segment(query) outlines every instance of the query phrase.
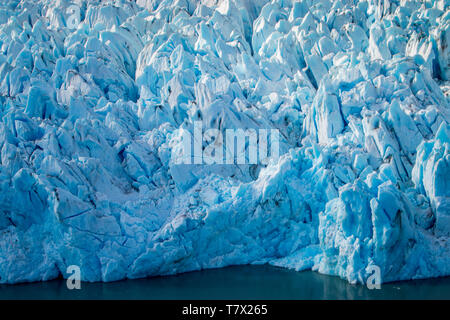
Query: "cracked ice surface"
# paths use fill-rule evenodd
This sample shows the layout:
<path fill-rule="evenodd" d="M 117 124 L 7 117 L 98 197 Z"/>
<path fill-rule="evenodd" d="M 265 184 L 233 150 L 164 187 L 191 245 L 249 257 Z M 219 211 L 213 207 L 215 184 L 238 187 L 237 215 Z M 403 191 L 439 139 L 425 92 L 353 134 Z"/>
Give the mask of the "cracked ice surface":
<path fill-rule="evenodd" d="M 0 1 L 0 283 L 46 280 L 65 274 L 68 265 L 79 265 L 85 281 L 106 281 L 176 273 L 235 264 L 266 263 L 300 270 L 308 269 L 339 276 L 352 282 L 365 281 L 373 264 L 380 267 L 383 281 L 450 275 L 450 107 L 450 1 L 251 0 L 197 1 L 192 0 L 74 1 L 80 8 L 81 22 L 76 29 L 69 29 L 67 8 L 74 3 L 64 0 Z M 202 121 L 204 128 L 272 128 L 280 130 L 280 159 L 267 165 L 175 165 L 181 129 L 192 132 L 194 121 Z"/>

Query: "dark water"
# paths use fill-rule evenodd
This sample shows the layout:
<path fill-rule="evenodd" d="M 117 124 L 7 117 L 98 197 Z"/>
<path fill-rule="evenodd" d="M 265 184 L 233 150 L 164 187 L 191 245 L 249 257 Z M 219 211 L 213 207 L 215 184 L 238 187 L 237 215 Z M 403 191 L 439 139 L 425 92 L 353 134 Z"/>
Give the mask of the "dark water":
<path fill-rule="evenodd" d="M 264 266 L 241 266 L 187 273 L 175 276 L 122 281 L 110 283 L 82 283 L 81 290 L 67 290 L 65 279 L 39 283 L 11 285 L 0 285 L 0 299 L 450 299 L 450 277 L 383 284 L 380 290 L 370 290 L 360 285 L 352 285 L 336 277 L 326 276 L 310 271 L 300 272 L 263 265 Z"/>

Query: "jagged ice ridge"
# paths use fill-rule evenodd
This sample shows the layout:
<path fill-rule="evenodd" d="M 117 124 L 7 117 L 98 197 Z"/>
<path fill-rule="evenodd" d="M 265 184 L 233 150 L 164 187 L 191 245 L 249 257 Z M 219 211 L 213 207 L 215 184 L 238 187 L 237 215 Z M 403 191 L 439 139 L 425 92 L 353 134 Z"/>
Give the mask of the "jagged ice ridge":
<path fill-rule="evenodd" d="M 237 264 L 266 263 L 298 270 L 311 269 L 355 282 L 364 282 L 372 265 L 381 267 L 382 282 L 450 275 L 450 113 L 450 1 L 328 0 L 227 0 L 219 1 L 169 0 L 106 1 L 26 0 L 0 1 L 0 283 L 48 280 L 65 274 L 68 265 L 80 265 L 84 281 L 107 281 L 177 273 Z M 181 145 L 180 130 L 192 131 L 194 121 L 202 121 L 204 128 L 278 129 L 280 133 L 280 158 L 267 165 L 180 165 L 175 162 Z M 72 30 L 67 7 L 79 6 L 81 22 Z"/>

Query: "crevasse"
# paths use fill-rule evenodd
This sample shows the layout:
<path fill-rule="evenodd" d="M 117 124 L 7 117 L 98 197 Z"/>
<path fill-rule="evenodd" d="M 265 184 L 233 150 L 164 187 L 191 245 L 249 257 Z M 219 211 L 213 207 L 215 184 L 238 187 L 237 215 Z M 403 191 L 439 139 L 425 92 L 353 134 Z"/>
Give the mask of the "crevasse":
<path fill-rule="evenodd" d="M 237 264 L 266 263 L 298 270 L 311 269 L 355 282 L 364 282 L 372 265 L 381 267 L 382 282 L 450 275 L 450 105 L 450 1 L 256 0 L 146 0 L 128 1 L 2 0 L 0 10 L 0 283 L 48 280 L 65 274 L 68 265 L 80 265 L 83 281 L 107 281 L 177 273 Z M 280 158 L 267 165 L 180 165 L 175 162 L 180 144 L 180 129 L 192 133 L 194 121 L 201 121 L 205 128 L 279 129 L 280 133 Z M 73 26 L 69 6 L 79 7 L 80 22 Z"/>

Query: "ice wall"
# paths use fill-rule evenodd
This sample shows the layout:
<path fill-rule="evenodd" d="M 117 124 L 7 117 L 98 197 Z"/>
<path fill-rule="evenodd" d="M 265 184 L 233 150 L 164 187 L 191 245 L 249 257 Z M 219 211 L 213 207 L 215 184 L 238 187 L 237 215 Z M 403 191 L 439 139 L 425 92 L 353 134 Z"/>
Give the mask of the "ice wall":
<path fill-rule="evenodd" d="M 80 265 L 83 281 L 109 281 L 252 263 L 268 263 L 298 270 L 311 269 L 355 282 L 364 282 L 372 265 L 380 266 L 383 281 L 450 275 L 450 104 L 450 1 L 256 0 L 162 0 L 113 1 L 17 0 L 0 2 L 0 283 L 46 280 L 65 274 L 68 265 Z M 202 121 L 204 128 L 278 129 L 281 135 L 279 160 L 266 165 L 180 165 L 176 162 L 181 143 L 180 132 L 193 132 L 194 121 Z M 70 9 L 79 8 L 80 22 Z"/>

